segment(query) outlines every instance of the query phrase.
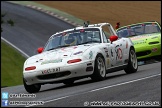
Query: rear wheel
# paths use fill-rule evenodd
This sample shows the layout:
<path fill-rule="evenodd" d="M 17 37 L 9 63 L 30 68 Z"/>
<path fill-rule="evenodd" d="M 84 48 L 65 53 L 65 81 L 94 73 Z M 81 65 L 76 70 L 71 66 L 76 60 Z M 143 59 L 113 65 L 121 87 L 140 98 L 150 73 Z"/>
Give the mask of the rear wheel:
<path fill-rule="evenodd" d="M 129 59 L 127 67 L 124 69 L 127 74 L 133 73 L 137 71 L 138 67 L 138 64 L 136 54 L 134 48 L 131 47 L 129 53 Z"/>
<path fill-rule="evenodd" d="M 104 60 L 102 56 L 100 55 L 98 55 L 95 60 L 95 64 L 94 71 L 91 77 L 92 80 L 97 81 L 104 80 L 106 76 L 106 69 Z"/>
<path fill-rule="evenodd" d="M 39 91 L 41 87 L 41 85 L 39 84 L 27 85 L 23 77 L 23 83 L 25 88 L 28 93 L 34 93 L 39 92 Z"/>

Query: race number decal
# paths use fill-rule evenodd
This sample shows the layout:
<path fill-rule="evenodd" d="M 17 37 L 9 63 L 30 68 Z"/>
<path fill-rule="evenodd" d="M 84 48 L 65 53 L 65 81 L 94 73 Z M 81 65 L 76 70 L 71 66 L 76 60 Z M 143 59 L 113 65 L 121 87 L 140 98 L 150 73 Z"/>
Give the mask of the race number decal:
<path fill-rule="evenodd" d="M 118 50 L 118 59 L 122 59 L 122 51 L 119 47 Z"/>
<path fill-rule="evenodd" d="M 119 60 L 120 59 L 121 61 L 122 57 L 122 52 L 121 48 L 117 48 L 120 46 L 118 44 L 116 47 L 116 60 Z"/>

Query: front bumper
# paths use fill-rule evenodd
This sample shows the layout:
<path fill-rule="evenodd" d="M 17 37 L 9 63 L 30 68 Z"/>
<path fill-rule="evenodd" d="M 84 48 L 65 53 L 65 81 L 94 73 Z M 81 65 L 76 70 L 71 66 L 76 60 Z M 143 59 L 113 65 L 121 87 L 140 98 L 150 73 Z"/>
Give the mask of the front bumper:
<path fill-rule="evenodd" d="M 161 55 L 161 43 L 159 44 L 150 45 L 143 47 L 135 47 L 137 58 L 138 60 L 143 59 L 149 58 L 152 57 Z"/>
<path fill-rule="evenodd" d="M 94 62 L 92 61 L 89 61 L 80 63 L 75 63 L 65 66 L 60 66 L 60 71 L 58 72 L 51 73 L 47 74 L 43 74 L 42 71 L 43 70 L 28 72 L 23 72 L 23 76 L 25 80 L 27 85 L 38 84 L 43 84 L 56 82 L 68 79 L 73 78 L 84 76 L 91 75 L 93 73 L 94 67 Z M 47 68 L 42 70 L 50 69 L 48 68 L 52 69 L 57 68 L 54 66 L 50 67 Z M 87 72 L 86 68 L 88 67 L 93 67 L 93 70 L 88 70 Z M 86 65 L 90 63 L 93 65 Z"/>

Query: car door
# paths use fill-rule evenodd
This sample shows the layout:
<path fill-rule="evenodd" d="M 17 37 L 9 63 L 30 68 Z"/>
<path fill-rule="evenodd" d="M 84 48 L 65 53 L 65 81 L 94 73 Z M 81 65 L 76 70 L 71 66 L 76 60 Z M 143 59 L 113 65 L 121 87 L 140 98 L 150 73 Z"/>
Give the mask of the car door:
<path fill-rule="evenodd" d="M 109 61 L 109 65 L 107 66 L 111 68 L 117 66 L 124 64 L 123 63 L 123 52 L 124 54 L 123 48 L 122 39 L 119 39 L 111 43 L 108 43 L 110 44 L 106 47 L 108 47 L 109 58 L 110 60 Z M 113 33 L 115 32 L 112 31 L 112 27 L 109 26 L 111 25 L 104 25 L 106 26 L 102 26 L 103 35 L 104 33 L 103 38 L 105 34 L 106 37 L 108 38 L 113 35 L 117 35 Z"/>
<path fill-rule="evenodd" d="M 110 53 L 111 50 L 110 49 L 111 45 L 106 36 L 104 32 L 102 31 L 103 40 L 104 46 L 103 45 L 105 59 L 105 62 L 107 69 L 111 67 L 111 60 L 110 58 L 111 54 L 110 56 L 111 52 Z"/>
<path fill-rule="evenodd" d="M 116 66 L 116 52 L 115 48 L 116 44 L 115 43 L 111 43 L 110 46 L 109 50 L 110 48 L 110 56 L 111 64 L 111 68 L 115 66 Z"/>
<path fill-rule="evenodd" d="M 107 68 L 109 68 L 113 67 L 116 63 L 115 56 L 116 58 L 115 48 L 115 44 L 113 44 L 109 41 L 106 42 L 108 43 L 106 47 L 108 48 L 108 53 L 109 57 L 107 58 L 108 60 L 107 59 L 108 64 L 107 62 Z M 104 25 L 103 27 L 102 25 L 103 37 L 105 36 L 108 40 L 111 35 L 115 35 L 114 34 L 111 29 L 110 25 Z M 109 63 L 108 61 L 109 59 Z"/>

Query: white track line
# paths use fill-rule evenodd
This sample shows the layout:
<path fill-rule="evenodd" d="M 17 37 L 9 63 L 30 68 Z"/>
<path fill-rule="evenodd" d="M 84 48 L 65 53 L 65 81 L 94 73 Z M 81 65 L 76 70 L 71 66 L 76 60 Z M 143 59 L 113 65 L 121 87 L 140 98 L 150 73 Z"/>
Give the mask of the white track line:
<path fill-rule="evenodd" d="M 21 53 L 27 58 L 31 57 L 17 47 L 2 37 L 1 38 L 1 39 L 13 47 Z"/>
<path fill-rule="evenodd" d="M 113 87 L 126 84 L 138 81 L 150 78 L 155 77 L 161 75 L 161 73 L 159 74 L 153 75 L 145 77 L 138 79 L 133 80 L 121 83 L 113 85 L 103 87 L 92 90 L 85 92 L 77 94 L 69 95 L 61 97 L 54 99 L 43 102 L 46 103 L 59 100 L 70 97 L 78 95 L 87 93 L 97 91 L 104 89 Z M 36 106 L 34 105 L 27 105 L 29 106 L 25 106 L 25 107 Z"/>

